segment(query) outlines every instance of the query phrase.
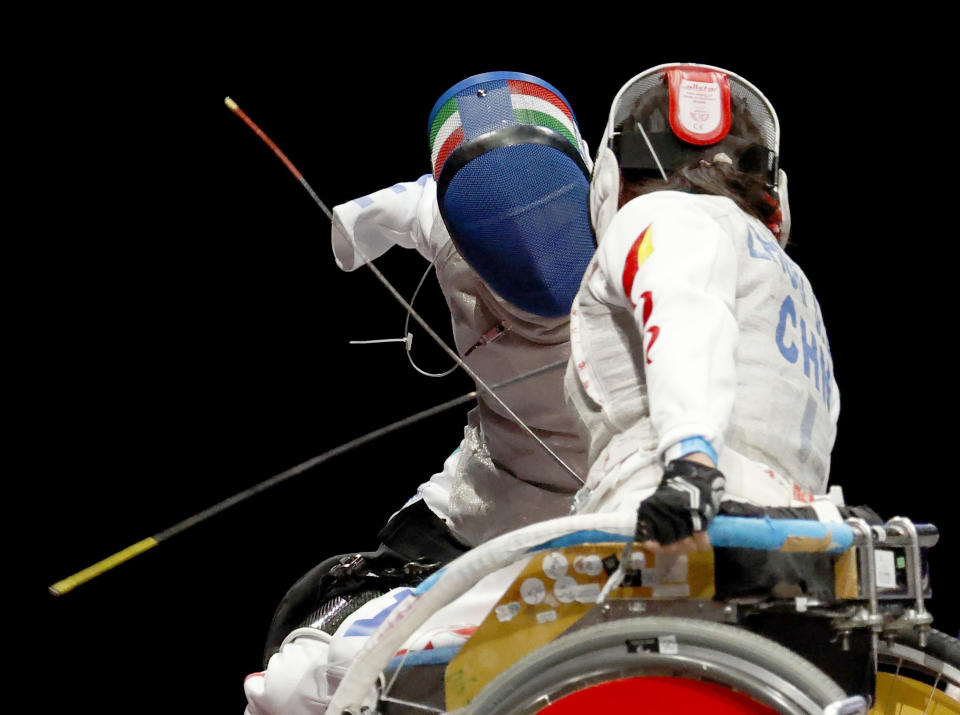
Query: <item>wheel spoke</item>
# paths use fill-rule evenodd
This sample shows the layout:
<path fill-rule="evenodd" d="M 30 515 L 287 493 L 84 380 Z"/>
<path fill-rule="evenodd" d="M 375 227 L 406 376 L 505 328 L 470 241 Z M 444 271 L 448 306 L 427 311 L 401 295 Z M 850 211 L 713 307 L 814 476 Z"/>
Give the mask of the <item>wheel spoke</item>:
<path fill-rule="evenodd" d="M 937 686 L 940 680 L 940 674 L 938 673 L 935 681 L 931 689 L 930 693 L 928 697 L 926 705 L 924 709 L 924 715 L 926 715 L 932 702 L 933 702 L 934 695 L 937 691 Z"/>

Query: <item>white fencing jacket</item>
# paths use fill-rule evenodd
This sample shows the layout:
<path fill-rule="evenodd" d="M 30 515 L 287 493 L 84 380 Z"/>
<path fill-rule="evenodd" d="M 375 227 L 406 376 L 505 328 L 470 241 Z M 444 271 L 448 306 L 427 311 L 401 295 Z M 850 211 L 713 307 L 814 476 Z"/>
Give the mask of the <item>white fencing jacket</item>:
<path fill-rule="evenodd" d="M 522 311 L 496 295 L 467 264 L 455 248 L 439 214 L 434 180 L 426 175 L 416 182 L 401 183 L 335 207 L 332 231 L 333 252 L 339 267 L 349 272 L 380 256 L 393 246 L 416 249 L 427 261 L 435 261 L 436 273 L 451 314 L 456 350 L 487 385 L 500 382 L 569 357 L 569 317 L 545 318 Z M 503 408 L 481 391 L 477 408 L 470 413 L 461 450 L 436 478 L 419 489 L 429 507 L 444 519 L 460 538 L 472 545 L 528 524 L 569 513 L 572 496 L 580 484 L 504 413 Z M 586 472 L 586 448 L 563 398 L 563 368 L 500 389 L 497 394 L 567 464 L 583 478 Z M 498 333 L 498 325 L 506 329 L 495 341 L 484 342 Z"/>
<path fill-rule="evenodd" d="M 840 403 L 827 336 L 819 306 L 807 277 L 784 252 L 767 228 L 723 197 L 664 191 L 641 196 L 625 204 L 611 222 L 584 277 L 571 314 L 571 358 L 564 385 L 589 444 L 588 489 L 578 499 L 586 509 L 620 509 L 625 492 L 645 498 L 661 480 L 664 457 L 671 458 L 685 439 L 702 438 L 712 445 L 727 480 L 727 496 L 763 505 L 809 503 L 826 489 Z"/>

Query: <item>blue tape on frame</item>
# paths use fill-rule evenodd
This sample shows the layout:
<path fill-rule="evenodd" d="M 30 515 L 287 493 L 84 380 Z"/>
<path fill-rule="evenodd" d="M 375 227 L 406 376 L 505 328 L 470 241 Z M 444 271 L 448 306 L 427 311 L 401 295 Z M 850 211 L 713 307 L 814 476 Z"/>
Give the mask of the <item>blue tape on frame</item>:
<path fill-rule="evenodd" d="M 811 520 L 804 520 L 718 516 L 709 524 L 708 533 L 711 543 L 715 547 L 751 548 L 778 551 L 783 547 L 788 537 L 795 537 L 822 541 L 829 538 L 827 545 L 819 550 L 831 553 L 842 553 L 852 546 L 854 537 L 853 530 L 842 522 L 822 522 Z"/>

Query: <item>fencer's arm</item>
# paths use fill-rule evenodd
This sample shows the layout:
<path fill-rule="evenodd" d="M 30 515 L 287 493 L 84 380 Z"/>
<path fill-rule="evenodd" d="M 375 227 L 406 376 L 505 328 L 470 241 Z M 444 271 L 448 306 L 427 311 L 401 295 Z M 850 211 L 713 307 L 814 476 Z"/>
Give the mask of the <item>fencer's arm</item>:
<path fill-rule="evenodd" d="M 713 218 L 688 205 L 678 206 L 675 194 L 650 194 L 626 203 L 614 218 L 600 245 L 598 258 L 606 275 L 610 298 L 632 309 L 638 330 L 643 334 L 644 364 L 652 422 L 659 436 L 658 455 L 666 460 L 698 452 L 715 465 L 734 400 L 736 384 L 735 360 L 738 332 L 734 311 L 737 259 L 733 240 Z"/>
<path fill-rule="evenodd" d="M 403 182 L 334 207 L 331 233 L 333 253 L 337 264 L 342 270 L 351 271 L 365 264 L 364 257 L 372 261 L 394 246 L 416 249 L 429 260 L 433 260 L 436 248 L 429 241 L 435 216 L 436 187 L 432 177 L 426 175 L 414 182 Z"/>

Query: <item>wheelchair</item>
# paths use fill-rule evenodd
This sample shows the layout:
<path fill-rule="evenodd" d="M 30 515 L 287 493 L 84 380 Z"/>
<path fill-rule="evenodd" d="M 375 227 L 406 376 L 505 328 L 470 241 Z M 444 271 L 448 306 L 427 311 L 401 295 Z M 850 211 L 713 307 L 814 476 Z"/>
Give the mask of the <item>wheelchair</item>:
<path fill-rule="evenodd" d="M 651 554 L 632 543 L 633 515 L 569 516 L 513 532 L 470 551 L 421 584 L 405 607 L 392 612 L 348 670 L 327 711 L 392 715 L 431 712 L 465 715 L 566 715 L 591 712 L 752 713 L 960 713 L 960 642 L 931 628 L 932 618 L 924 603 L 931 593 L 925 552 L 938 541 L 938 529 L 899 517 L 877 526 L 855 517 L 844 523 L 719 516 L 709 529 L 713 550 L 687 555 Z M 512 565 L 516 574 L 485 619 L 462 645 L 395 653 L 426 618 L 485 576 Z"/>

